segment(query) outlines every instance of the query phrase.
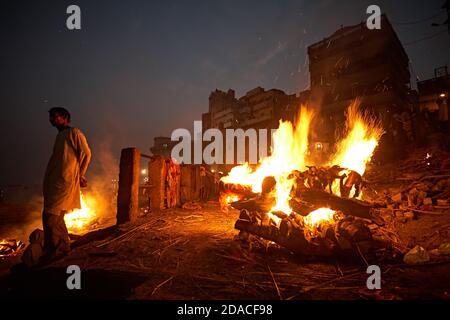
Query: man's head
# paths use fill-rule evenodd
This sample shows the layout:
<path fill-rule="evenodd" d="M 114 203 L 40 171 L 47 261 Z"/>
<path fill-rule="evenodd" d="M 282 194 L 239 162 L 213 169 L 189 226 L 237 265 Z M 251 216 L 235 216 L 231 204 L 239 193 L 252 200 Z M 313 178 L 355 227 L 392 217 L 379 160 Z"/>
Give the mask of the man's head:
<path fill-rule="evenodd" d="M 52 126 L 59 128 L 63 128 L 68 126 L 70 122 L 70 113 L 65 108 L 59 107 L 54 107 L 49 110 L 49 119 Z"/>

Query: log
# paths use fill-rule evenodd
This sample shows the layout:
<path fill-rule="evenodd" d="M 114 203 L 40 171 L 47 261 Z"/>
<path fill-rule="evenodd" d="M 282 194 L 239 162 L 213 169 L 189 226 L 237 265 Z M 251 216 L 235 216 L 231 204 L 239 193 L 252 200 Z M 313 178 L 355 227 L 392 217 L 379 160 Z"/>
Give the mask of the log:
<path fill-rule="evenodd" d="M 296 218 L 301 219 L 298 215 L 287 216 L 281 220 L 279 227 L 270 222 L 266 213 L 256 212 L 252 212 L 242 209 L 239 218 L 235 224 L 235 228 L 240 231 L 240 238 L 244 241 L 249 239 L 247 235 L 251 234 L 260 237 L 266 240 L 272 241 L 296 254 L 321 256 L 323 257 L 341 254 L 355 253 L 356 244 L 365 242 L 367 248 L 386 247 L 387 244 L 374 241 L 370 230 L 363 221 L 350 217 L 345 218 L 334 225 L 325 225 L 322 229 L 318 230 L 318 234 L 312 238 L 309 234 L 304 232 L 301 222 L 299 223 Z"/>
<path fill-rule="evenodd" d="M 260 237 L 266 240 L 272 241 L 290 250 L 295 253 L 312 253 L 309 250 L 310 245 L 304 236 L 302 232 L 293 232 L 287 237 L 281 235 L 280 230 L 275 226 L 264 226 L 252 223 L 246 220 L 240 219 L 236 221 L 235 226 L 236 230 L 245 231 L 249 233 Z"/>
<path fill-rule="evenodd" d="M 326 207 L 344 213 L 343 214 L 372 220 L 371 210 L 376 207 L 375 206 L 366 202 L 355 199 L 342 198 L 320 190 L 314 190 L 308 189 L 302 191 L 300 198 L 292 198 L 289 203 L 292 210 L 296 213 L 302 216 L 306 216 L 313 211 L 323 207 Z M 236 201 L 230 204 L 233 208 L 240 210 L 245 209 L 251 212 L 255 211 L 260 212 L 269 212 L 276 202 L 275 198 L 267 197 L 262 197 L 260 196 L 252 199 Z"/>
<path fill-rule="evenodd" d="M 319 190 L 308 190 L 302 192 L 300 200 L 309 203 L 318 208 L 322 207 L 326 207 L 336 211 L 340 211 L 346 215 L 349 215 L 361 218 L 368 219 L 372 220 L 371 210 L 374 206 L 366 202 L 360 200 L 354 199 L 341 198 L 332 194 Z M 293 201 L 299 201 L 298 199 Z"/>
<path fill-rule="evenodd" d="M 361 222 L 361 220 L 357 221 L 353 220 L 344 220 L 346 219 L 340 221 L 336 227 L 337 235 L 352 240 L 353 242 L 368 241 L 372 240 L 372 235 L 370 229 L 366 225 Z"/>
<path fill-rule="evenodd" d="M 221 193 L 226 192 L 230 192 L 238 195 L 242 198 L 254 198 L 258 196 L 258 194 L 253 192 L 252 191 L 251 186 L 238 185 L 232 184 L 224 184 L 223 181 L 220 185 L 220 191 Z"/>
<path fill-rule="evenodd" d="M 240 234 L 251 234 L 276 243 L 281 246 L 296 254 L 303 255 L 307 255 L 323 257 L 329 257 L 341 253 L 352 251 L 353 247 L 351 239 L 343 237 L 337 240 L 334 235 L 334 230 L 330 229 L 325 230 L 325 233 L 323 238 L 314 239 L 314 241 L 309 241 L 306 239 L 302 228 L 298 227 L 293 221 L 284 220 L 281 222 L 280 229 L 278 227 L 271 225 L 269 226 L 253 223 L 247 220 L 240 219 L 235 222 L 235 229 L 240 230 Z"/>
<path fill-rule="evenodd" d="M 313 211 L 314 211 L 320 208 L 320 207 L 311 204 L 303 201 L 299 201 L 299 199 L 296 199 L 292 198 L 289 202 L 289 204 L 292 210 L 297 214 L 298 214 L 302 216 L 306 216 Z"/>
<path fill-rule="evenodd" d="M 276 203 L 276 199 L 272 197 L 266 196 L 267 197 L 259 196 L 257 197 L 252 199 L 246 200 L 241 200 L 234 202 L 231 203 L 230 206 L 238 210 L 242 210 L 245 209 L 251 212 L 264 212 L 264 213 L 268 212 L 274 207 Z"/>

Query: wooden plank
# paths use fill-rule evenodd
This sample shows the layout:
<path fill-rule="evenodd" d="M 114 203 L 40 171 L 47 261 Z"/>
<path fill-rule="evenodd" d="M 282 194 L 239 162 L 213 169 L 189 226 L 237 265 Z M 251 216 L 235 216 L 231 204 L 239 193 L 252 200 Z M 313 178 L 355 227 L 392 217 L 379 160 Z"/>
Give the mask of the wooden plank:
<path fill-rule="evenodd" d="M 122 224 L 128 222 L 133 222 L 138 218 L 139 208 L 138 200 L 139 196 L 140 168 L 140 151 L 136 148 L 127 148 L 122 150 L 121 154 L 120 163 L 119 184 L 117 202 L 117 224 Z"/>

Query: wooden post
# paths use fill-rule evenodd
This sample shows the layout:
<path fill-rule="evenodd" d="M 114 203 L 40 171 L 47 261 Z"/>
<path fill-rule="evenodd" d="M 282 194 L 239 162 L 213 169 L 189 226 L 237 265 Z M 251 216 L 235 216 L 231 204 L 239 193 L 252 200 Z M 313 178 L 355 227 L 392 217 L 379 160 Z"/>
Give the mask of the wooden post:
<path fill-rule="evenodd" d="M 122 224 L 128 222 L 133 222 L 137 219 L 139 210 L 138 203 L 140 178 L 140 157 L 141 159 L 140 151 L 136 148 L 126 148 L 121 151 L 119 180 L 119 184 L 117 202 L 117 224 Z"/>
<path fill-rule="evenodd" d="M 149 191 L 150 201 L 150 205 L 152 210 L 161 210 L 165 208 L 164 202 L 165 198 L 165 177 L 166 173 L 165 164 L 165 158 L 161 156 L 155 156 L 148 162 L 148 175 L 151 183 L 151 187 Z"/>

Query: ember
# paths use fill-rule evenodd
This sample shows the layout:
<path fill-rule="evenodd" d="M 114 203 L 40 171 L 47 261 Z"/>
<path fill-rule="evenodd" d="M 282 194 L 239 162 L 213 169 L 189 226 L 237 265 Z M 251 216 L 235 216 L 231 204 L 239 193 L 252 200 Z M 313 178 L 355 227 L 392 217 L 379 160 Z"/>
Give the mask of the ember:
<path fill-rule="evenodd" d="M 18 254 L 22 248 L 26 247 L 24 243 L 18 240 L 11 240 L 2 239 L 4 240 L 0 240 L 0 257 L 11 256 Z"/>

